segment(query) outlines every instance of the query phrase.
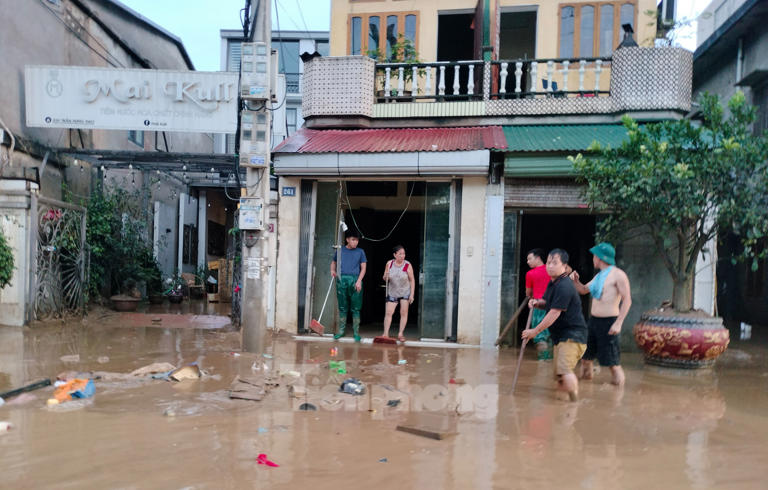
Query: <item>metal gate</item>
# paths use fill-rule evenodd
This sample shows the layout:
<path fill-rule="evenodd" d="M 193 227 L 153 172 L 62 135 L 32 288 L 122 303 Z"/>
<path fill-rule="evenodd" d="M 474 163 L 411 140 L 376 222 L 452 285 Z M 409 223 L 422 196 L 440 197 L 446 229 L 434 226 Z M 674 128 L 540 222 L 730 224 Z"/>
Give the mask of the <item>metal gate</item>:
<path fill-rule="evenodd" d="M 32 250 L 36 252 L 36 259 L 32 261 L 31 277 L 34 305 L 34 314 L 37 319 L 43 319 L 62 316 L 66 313 L 83 313 L 86 301 L 89 264 L 89 255 L 86 243 L 86 208 L 72 204 L 43 197 L 32 197 L 32 222 L 37 224 L 32 234 L 33 238 Z"/>

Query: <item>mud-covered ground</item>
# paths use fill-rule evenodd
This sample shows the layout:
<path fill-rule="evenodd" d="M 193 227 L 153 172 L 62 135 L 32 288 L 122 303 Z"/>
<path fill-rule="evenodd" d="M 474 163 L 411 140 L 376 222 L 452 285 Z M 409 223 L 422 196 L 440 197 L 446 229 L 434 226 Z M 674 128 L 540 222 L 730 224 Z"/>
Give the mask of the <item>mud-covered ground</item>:
<path fill-rule="evenodd" d="M 144 319 L 97 310 L 83 322 L 54 322 L 26 328 L 0 327 L 0 392 L 67 371 L 87 372 L 96 377 L 94 398 L 47 406 L 53 386 L 32 392 L 0 406 L 0 419 L 13 425 L 0 435 L 0 488 L 282 488 L 315 490 L 353 488 L 582 488 L 591 489 L 704 488 L 743 489 L 765 488 L 768 473 L 768 351 L 760 342 L 734 340 L 714 370 L 695 375 L 645 367 L 639 354 L 624 354 L 627 383 L 623 391 L 608 384 L 609 374 L 605 369 L 592 382 L 582 382 L 579 402 L 567 402 L 555 394 L 551 362 L 537 362 L 533 351 L 527 353 L 514 396 L 509 393 L 518 353 L 515 349 L 497 350 L 379 346 L 324 342 L 296 342 L 286 332 L 265 334 L 263 353 L 240 352 L 240 333 L 199 316 L 172 319 L 152 313 Z M 203 372 L 202 378 L 176 381 L 129 375 L 134 369 L 162 361 L 178 367 L 196 362 Z M 265 392 L 261 401 L 230 400 L 229 389 L 236 376 L 261 385 Z M 355 376 L 366 384 L 366 393 L 359 396 L 338 392 L 340 382 Z M 396 430 L 401 423 L 446 436 L 436 440 Z M 345 361 L 346 375 L 330 368 L 329 361 Z M 257 464 L 261 453 L 280 467 Z M 299 410 L 305 402 L 318 410 Z"/>

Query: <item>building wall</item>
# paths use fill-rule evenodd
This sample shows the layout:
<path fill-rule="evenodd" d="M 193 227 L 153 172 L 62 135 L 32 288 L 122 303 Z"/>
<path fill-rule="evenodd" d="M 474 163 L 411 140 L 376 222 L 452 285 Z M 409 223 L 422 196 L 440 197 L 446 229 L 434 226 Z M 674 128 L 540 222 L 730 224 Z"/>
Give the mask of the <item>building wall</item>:
<path fill-rule="evenodd" d="M 363 2 L 352 0 L 331 0 L 331 30 L 330 34 L 331 56 L 347 56 L 349 30 L 348 19 L 350 14 L 359 13 L 419 11 L 417 34 L 417 47 L 420 59 L 424 61 L 433 61 L 437 59 L 438 14 L 453 10 L 468 12 L 473 12 L 477 4 L 477 0 L 412 0 L 398 1 L 384 0 Z M 500 6 L 504 12 L 516 7 L 537 7 L 537 35 L 536 58 L 553 58 L 558 57 L 559 8 L 562 3 L 567 5 L 594 3 L 587 0 L 568 2 L 553 0 L 528 1 L 524 0 L 500 0 Z M 655 35 L 655 24 L 651 26 L 650 18 L 646 19 L 647 15 L 642 12 L 656 9 L 655 0 L 637 0 L 636 5 L 636 20 L 635 39 L 643 45 L 651 46 Z M 490 1 L 492 10 L 496 1 Z"/>
<path fill-rule="evenodd" d="M 276 232 L 276 261 L 278 274 L 276 275 L 275 312 L 275 325 L 284 330 L 294 333 L 298 331 L 298 295 L 305 292 L 298 289 L 299 262 L 297 258 L 299 254 L 301 206 L 301 197 L 297 191 L 296 196 L 280 198 L 278 209 L 279 220 Z M 295 187 L 298 192 L 301 187 L 301 178 L 280 177 L 280 187 Z"/>
<path fill-rule="evenodd" d="M 469 177 L 463 179 L 462 186 L 461 231 L 460 229 L 461 243 L 459 278 L 459 293 L 457 343 L 474 344 L 480 344 L 483 312 L 483 290 L 482 285 L 485 220 L 485 210 L 487 177 Z"/>
<path fill-rule="evenodd" d="M 705 42 L 724 22 L 736 10 L 748 0 L 714 0 L 704 9 L 697 19 L 697 33 L 696 42 L 698 47 Z"/>

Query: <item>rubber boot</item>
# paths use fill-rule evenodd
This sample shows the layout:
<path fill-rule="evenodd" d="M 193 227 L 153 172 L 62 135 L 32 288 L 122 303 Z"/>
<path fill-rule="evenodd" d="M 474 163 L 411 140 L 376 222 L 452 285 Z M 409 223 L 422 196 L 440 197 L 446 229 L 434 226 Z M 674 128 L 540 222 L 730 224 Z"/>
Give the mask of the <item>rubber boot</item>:
<path fill-rule="evenodd" d="M 339 327 L 338 331 L 333 337 L 336 341 L 345 335 L 346 321 L 347 320 L 341 320 L 340 318 L 339 323 Z"/>
<path fill-rule="evenodd" d="M 353 327 L 354 341 L 358 343 L 361 342 L 361 338 L 359 334 L 359 330 L 360 318 L 358 317 L 353 317 Z"/>

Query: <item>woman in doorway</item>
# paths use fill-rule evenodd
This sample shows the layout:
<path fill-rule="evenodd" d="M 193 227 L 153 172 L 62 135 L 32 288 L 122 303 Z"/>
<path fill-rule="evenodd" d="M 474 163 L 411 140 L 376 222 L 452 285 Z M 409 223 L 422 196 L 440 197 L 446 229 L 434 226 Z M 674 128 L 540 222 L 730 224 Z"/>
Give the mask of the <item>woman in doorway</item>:
<path fill-rule="evenodd" d="M 383 279 L 387 282 L 384 327 L 384 336 L 388 338 L 393 314 L 398 304 L 400 305 L 400 322 L 398 340 L 404 343 L 405 339 L 403 334 L 407 322 L 409 305 L 413 303 L 415 291 L 415 280 L 411 264 L 405 258 L 406 254 L 403 245 L 398 245 L 393 248 L 393 259 L 386 263 Z"/>

